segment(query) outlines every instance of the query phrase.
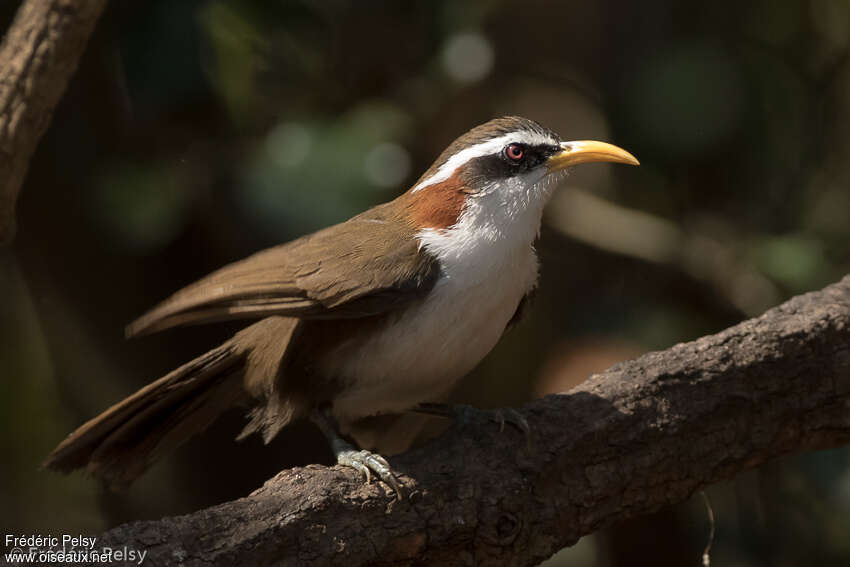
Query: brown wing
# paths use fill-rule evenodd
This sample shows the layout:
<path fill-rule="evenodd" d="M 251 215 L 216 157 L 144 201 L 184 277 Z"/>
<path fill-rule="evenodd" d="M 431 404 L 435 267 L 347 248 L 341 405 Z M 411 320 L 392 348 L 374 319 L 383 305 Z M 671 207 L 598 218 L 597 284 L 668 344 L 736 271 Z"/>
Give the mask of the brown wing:
<path fill-rule="evenodd" d="M 283 315 L 304 318 L 331 318 L 367 316 L 387 311 L 422 296 L 435 284 L 439 270 L 437 262 L 419 247 L 413 228 L 395 216 L 385 203 L 345 222 L 279 246 L 265 250 L 221 269 L 179 291 L 126 328 L 128 336 L 150 333 L 178 325 L 244 318 L 261 318 L 272 315 Z"/>

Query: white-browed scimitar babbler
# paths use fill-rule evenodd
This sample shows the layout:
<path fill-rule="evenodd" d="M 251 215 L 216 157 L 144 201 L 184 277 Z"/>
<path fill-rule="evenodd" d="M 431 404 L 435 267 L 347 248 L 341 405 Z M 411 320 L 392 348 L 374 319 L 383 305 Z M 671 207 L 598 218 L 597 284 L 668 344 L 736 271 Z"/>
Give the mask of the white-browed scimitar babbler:
<path fill-rule="evenodd" d="M 538 281 L 538 264 L 533 245 L 539 230 L 543 209 L 566 168 L 586 162 L 617 162 L 635 165 L 639 162 L 622 148 L 596 141 L 562 142 L 557 134 L 526 118 L 505 117 L 477 126 L 454 141 L 408 192 L 342 223 L 264 251 L 227 266 L 182 289 L 128 327 L 128 335 L 141 335 L 181 325 L 236 319 L 257 320 L 229 340 L 136 392 L 72 432 L 46 459 L 47 467 L 63 471 L 81 468 L 113 485 L 127 484 L 144 472 L 156 459 L 204 429 L 232 406 L 246 406 L 249 420 L 240 437 L 259 432 L 267 443 L 287 424 L 303 416 L 312 419 L 327 436 L 339 463 L 376 475 L 401 495 L 400 486 L 385 459 L 374 452 L 359 450 L 340 436 L 340 428 L 366 416 L 407 411 L 440 399 L 495 346 Z"/>

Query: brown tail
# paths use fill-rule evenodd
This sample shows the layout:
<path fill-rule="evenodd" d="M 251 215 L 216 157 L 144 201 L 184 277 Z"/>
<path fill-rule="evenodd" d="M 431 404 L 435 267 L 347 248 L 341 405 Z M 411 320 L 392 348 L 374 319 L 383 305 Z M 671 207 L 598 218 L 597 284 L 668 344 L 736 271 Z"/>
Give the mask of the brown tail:
<path fill-rule="evenodd" d="M 298 320 L 274 317 L 259 322 L 237 334 L 233 339 L 193 360 L 141 389 L 76 429 L 51 452 L 44 463 L 45 467 L 63 472 L 82 468 L 116 488 L 128 485 L 158 459 L 205 429 L 229 408 L 250 402 L 252 397 L 268 397 L 272 387 L 263 392 L 248 382 L 264 381 L 263 387 L 272 385 Z M 267 347 L 271 337 L 278 340 L 276 352 L 268 352 Z M 269 356 L 276 359 L 274 365 L 267 362 Z M 277 429 L 286 423 L 279 423 Z"/>

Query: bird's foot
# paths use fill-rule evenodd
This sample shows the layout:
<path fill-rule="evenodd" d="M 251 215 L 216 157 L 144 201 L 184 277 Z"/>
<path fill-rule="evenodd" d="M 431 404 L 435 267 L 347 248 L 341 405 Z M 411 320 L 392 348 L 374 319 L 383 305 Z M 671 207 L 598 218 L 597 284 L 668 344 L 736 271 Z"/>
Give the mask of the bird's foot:
<path fill-rule="evenodd" d="M 339 433 L 339 428 L 337 422 L 327 409 L 313 411 L 310 418 L 320 429 L 326 437 L 335 456 L 338 464 L 353 468 L 363 474 L 368 485 L 371 481 L 372 472 L 392 489 L 400 501 L 403 497 L 402 485 L 392 471 L 389 464 L 381 455 L 365 450 L 359 450 L 343 438 Z"/>
<path fill-rule="evenodd" d="M 498 424 L 500 432 L 503 431 L 506 423 L 515 427 L 525 434 L 529 434 L 531 430 L 527 421 L 521 413 L 513 408 L 483 409 L 467 405 L 457 404 L 431 403 L 422 403 L 415 408 L 415 412 L 451 418 L 462 425 L 485 422 L 494 422 Z"/>
<path fill-rule="evenodd" d="M 399 500 L 403 499 L 403 493 L 400 483 L 392 471 L 388 463 L 381 455 L 365 450 L 357 450 L 352 448 L 339 451 L 336 455 L 338 464 L 351 467 L 363 474 L 368 485 L 371 481 L 371 475 L 374 474 L 394 490 Z"/>

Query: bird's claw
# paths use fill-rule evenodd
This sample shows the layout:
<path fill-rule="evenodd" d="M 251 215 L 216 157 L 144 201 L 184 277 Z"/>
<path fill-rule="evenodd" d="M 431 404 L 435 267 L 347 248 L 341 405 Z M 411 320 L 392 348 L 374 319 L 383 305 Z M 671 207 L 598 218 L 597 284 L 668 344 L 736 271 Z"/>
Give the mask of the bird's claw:
<path fill-rule="evenodd" d="M 353 468 L 364 475 L 367 484 L 371 484 L 372 472 L 394 490 L 399 501 L 403 498 L 402 486 L 393 473 L 388 462 L 381 455 L 365 450 L 358 450 L 342 437 L 339 433 L 339 426 L 336 420 L 328 408 L 314 410 L 311 414 L 311 419 L 319 428 L 326 437 L 337 460 L 338 464 Z"/>
<path fill-rule="evenodd" d="M 475 408 L 471 406 L 458 406 L 459 421 L 462 423 L 469 423 L 475 421 L 487 420 L 498 424 L 500 433 L 504 431 L 506 423 L 513 426 L 527 436 L 530 434 L 531 429 L 527 421 L 520 412 L 512 408 L 500 408 L 491 410 Z"/>
<path fill-rule="evenodd" d="M 512 425 L 528 436 L 531 432 L 531 428 L 528 422 L 520 412 L 512 408 L 502 408 L 493 410 L 482 409 L 467 405 L 457 405 L 438 403 L 424 403 L 417 406 L 416 411 L 427 414 L 454 418 L 460 425 L 466 425 L 477 422 L 490 421 L 498 423 L 500 432 L 504 432 L 505 423 Z"/>
<path fill-rule="evenodd" d="M 374 474 L 394 490 L 399 500 L 403 499 L 403 493 L 400 483 L 393 473 L 388 463 L 381 455 L 365 450 L 352 450 L 340 451 L 337 455 L 337 462 L 341 465 L 352 467 L 364 475 L 367 484 L 371 484 L 371 476 L 373 472 Z"/>
<path fill-rule="evenodd" d="M 512 408 L 500 408 L 493 411 L 492 419 L 498 423 L 500 432 L 504 431 L 505 423 L 509 423 L 518 429 L 526 435 L 530 434 L 531 430 L 530 426 L 524 416 L 518 411 Z"/>

